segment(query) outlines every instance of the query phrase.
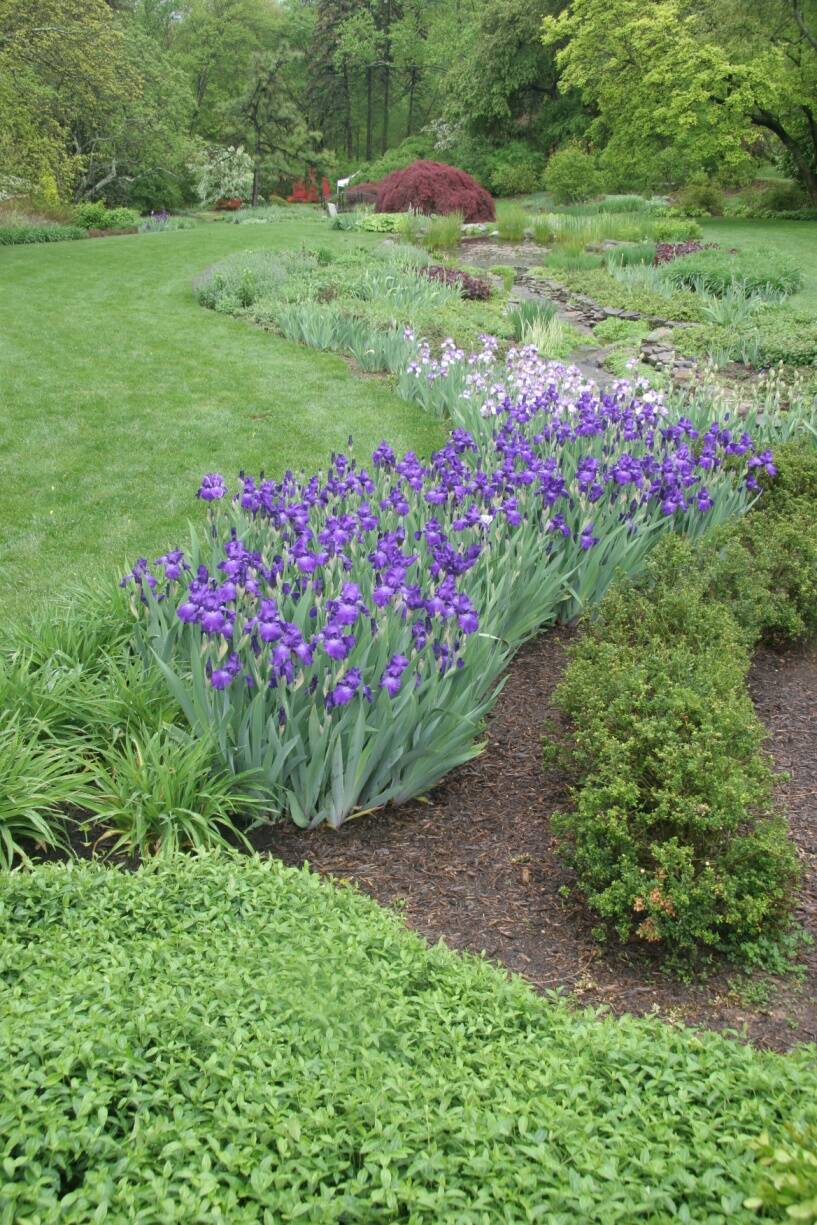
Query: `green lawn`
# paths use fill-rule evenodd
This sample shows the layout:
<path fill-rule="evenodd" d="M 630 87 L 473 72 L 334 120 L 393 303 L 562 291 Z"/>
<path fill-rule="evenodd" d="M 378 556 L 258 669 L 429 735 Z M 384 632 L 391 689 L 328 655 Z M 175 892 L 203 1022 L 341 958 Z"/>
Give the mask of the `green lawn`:
<path fill-rule="evenodd" d="M 817 311 L 817 222 L 743 220 L 721 219 L 705 219 L 702 223 L 706 241 L 716 242 L 725 247 L 734 247 L 744 250 L 776 251 L 796 262 L 804 277 L 803 289 L 788 300 L 795 307 L 804 311 Z"/>
<path fill-rule="evenodd" d="M 301 216 L 290 222 L 264 225 L 204 224 L 192 231 L 5 249 L 0 254 L 0 362 L 3 384 L 3 423 L 0 432 L 0 565 L 3 612 L 19 615 L 86 574 L 118 568 L 127 561 L 186 539 L 186 520 L 200 512 L 194 496 L 201 473 L 217 469 L 232 478 L 241 467 L 277 473 L 289 466 L 317 466 L 352 433 L 361 452 L 386 436 L 397 447 L 429 451 L 442 433 L 419 409 L 398 399 L 381 380 L 356 378 L 341 358 L 308 350 L 198 306 L 190 289 L 194 276 L 230 252 L 250 248 L 358 242 Z"/>

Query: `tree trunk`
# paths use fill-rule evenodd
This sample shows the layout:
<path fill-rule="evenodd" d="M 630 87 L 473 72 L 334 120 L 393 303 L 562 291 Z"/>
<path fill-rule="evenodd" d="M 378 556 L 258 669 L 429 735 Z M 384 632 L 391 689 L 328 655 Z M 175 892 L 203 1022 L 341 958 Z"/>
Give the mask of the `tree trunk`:
<path fill-rule="evenodd" d="M 373 68 L 369 65 L 366 70 L 367 105 L 366 122 L 366 161 L 372 161 L 373 117 Z"/>
<path fill-rule="evenodd" d="M 382 130 L 381 151 L 384 155 L 388 147 L 390 111 L 390 57 L 391 53 L 390 36 L 391 10 L 391 0 L 387 0 L 386 6 L 384 31 L 385 35 L 384 44 L 383 89 L 383 123 Z"/>
<path fill-rule="evenodd" d="M 808 157 L 795 138 L 790 135 L 781 122 L 768 112 L 758 110 L 751 117 L 751 122 L 756 126 L 763 127 L 775 134 L 791 156 L 799 171 L 802 183 L 812 203 L 817 207 L 817 174 Z"/>
<path fill-rule="evenodd" d="M 344 127 L 345 145 L 347 157 L 351 159 L 353 155 L 353 139 L 351 98 L 348 71 L 348 67 L 344 61 L 342 76 L 342 80 L 344 104 Z"/>
<path fill-rule="evenodd" d="M 406 137 L 411 136 L 413 127 L 415 94 L 417 79 L 417 71 L 416 67 L 412 67 L 410 74 L 410 79 L 408 97 L 408 108 L 406 130 Z"/>

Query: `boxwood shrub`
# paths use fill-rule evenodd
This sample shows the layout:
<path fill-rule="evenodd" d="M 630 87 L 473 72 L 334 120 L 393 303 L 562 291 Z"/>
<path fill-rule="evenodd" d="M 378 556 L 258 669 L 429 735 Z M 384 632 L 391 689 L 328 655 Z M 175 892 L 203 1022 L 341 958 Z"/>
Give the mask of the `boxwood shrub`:
<path fill-rule="evenodd" d="M 785 823 L 771 810 L 772 775 L 762 748 L 763 732 L 745 687 L 750 658 L 745 636 L 726 606 L 708 599 L 703 579 L 695 576 L 691 545 L 674 537 L 649 566 L 643 590 L 622 584 L 603 601 L 597 619 L 578 643 L 556 699 L 573 723 L 572 761 L 580 773 L 572 810 L 554 817 L 554 825 L 589 907 L 623 941 L 638 940 L 687 957 L 712 947 L 743 958 L 787 927 L 798 867 Z"/>
<path fill-rule="evenodd" d="M 751 1141 L 783 1135 L 786 1122 L 804 1131 L 817 1122 L 817 1076 L 807 1048 L 785 1057 L 756 1051 L 719 1036 L 648 1021 L 601 1019 L 540 996 L 482 961 L 428 946 L 372 901 L 271 860 L 209 856 L 169 858 L 133 873 L 82 863 L 0 875 L 0 1049 L 0 1220 L 31 1223 L 278 1222 L 494 1225 L 537 1221 L 555 1225 L 682 1221 L 748 1225 L 756 1216 L 743 1203 L 765 1176 Z"/>
<path fill-rule="evenodd" d="M 623 940 L 640 939 L 686 955 L 712 947 L 752 960 L 787 927 L 798 869 L 785 824 L 771 807 L 772 776 L 762 748 L 763 734 L 745 686 L 752 649 L 761 639 L 779 645 L 817 635 L 817 451 L 790 443 L 776 451 L 777 471 L 752 512 L 694 543 L 674 535 L 658 544 L 638 585 L 620 584 L 601 603 L 598 617 L 577 646 L 556 700 L 575 726 L 570 756 L 578 772 L 574 810 L 557 816 L 554 823 L 590 908 Z"/>

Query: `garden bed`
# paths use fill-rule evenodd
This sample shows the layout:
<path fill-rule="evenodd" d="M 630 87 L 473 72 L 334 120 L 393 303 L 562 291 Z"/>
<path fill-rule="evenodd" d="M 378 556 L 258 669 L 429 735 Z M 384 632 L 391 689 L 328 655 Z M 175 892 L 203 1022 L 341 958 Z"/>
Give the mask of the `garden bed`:
<path fill-rule="evenodd" d="M 740 1032 L 759 1045 L 783 1051 L 799 1041 L 817 1041 L 817 956 L 813 947 L 804 951 L 805 978 L 774 979 L 767 990 L 753 978 L 753 994 L 726 967 L 693 984 L 669 977 L 642 949 L 605 953 L 592 936 L 593 920 L 579 903 L 561 896 L 572 879 L 557 857 L 549 821 L 552 812 L 567 806 L 569 778 L 542 765 L 542 731 L 564 728 L 564 718 L 551 706 L 551 695 L 564 670 L 571 630 L 556 630 L 543 635 L 523 649 L 509 668 L 507 683 L 489 723 L 486 753 L 453 773 L 426 801 L 417 801 L 332 831 L 303 832 L 290 825 L 258 830 L 253 844 L 295 866 L 307 862 L 315 872 L 353 882 L 382 904 L 401 907 L 409 925 L 431 940 L 479 953 L 526 977 L 538 991 L 563 990 L 581 1003 L 609 1007 L 615 1014 L 658 1014 L 669 1020 Z M 791 774 L 779 787 L 805 865 L 797 919 L 812 936 L 817 936 L 817 733 L 817 650 L 789 650 L 783 657 L 765 649 L 757 655 L 751 678 L 752 695 L 770 736 L 775 765 Z"/>

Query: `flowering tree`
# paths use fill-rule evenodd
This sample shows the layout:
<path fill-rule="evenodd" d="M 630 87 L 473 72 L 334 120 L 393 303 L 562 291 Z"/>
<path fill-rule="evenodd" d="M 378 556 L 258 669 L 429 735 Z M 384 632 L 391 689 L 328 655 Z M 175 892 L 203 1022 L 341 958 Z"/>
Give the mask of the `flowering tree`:
<path fill-rule="evenodd" d="M 212 146 L 204 148 L 191 165 L 195 180 L 197 193 L 202 203 L 208 203 L 221 198 L 247 198 L 252 190 L 253 180 L 253 160 L 240 145 L 225 147 Z"/>

